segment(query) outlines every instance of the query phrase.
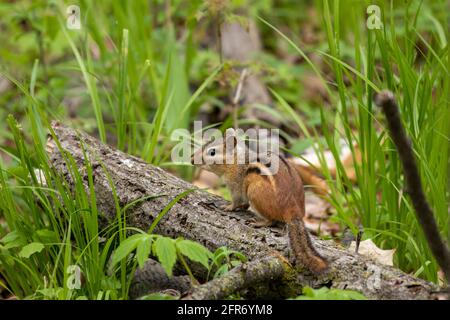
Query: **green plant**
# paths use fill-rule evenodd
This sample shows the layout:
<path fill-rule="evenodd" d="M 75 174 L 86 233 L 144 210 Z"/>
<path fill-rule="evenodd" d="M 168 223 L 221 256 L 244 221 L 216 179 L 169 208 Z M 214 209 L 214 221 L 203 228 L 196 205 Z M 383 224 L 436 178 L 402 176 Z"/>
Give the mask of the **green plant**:
<path fill-rule="evenodd" d="M 335 112 L 331 113 L 324 107 L 320 108 L 322 126 L 321 132 L 307 128 L 303 121 L 285 99 L 275 91 L 271 91 L 277 99 L 281 110 L 292 117 L 302 133 L 312 142 L 321 164 L 321 169 L 331 188 L 329 200 L 337 211 L 336 219 L 357 233 L 359 222 L 364 226 L 364 238 L 372 238 L 380 247 L 396 248 L 395 263 L 405 271 L 419 271 L 415 274 L 437 282 L 438 269 L 415 218 L 410 202 L 405 197 L 401 189 L 403 179 L 397 154 L 372 105 L 373 93 L 385 88 L 392 90 L 399 99 L 405 125 L 412 139 L 426 191 L 433 208 L 442 234 L 449 239 L 449 221 L 448 210 L 449 194 L 447 190 L 450 125 L 450 112 L 448 108 L 449 84 L 449 71 L 444 61 L 449 60 L 448 31 L 442 27 L 446 22 L 445 1 L 436 1 L 433 5 L 420 2 L 409 2 L 403 7 L 381 1 L 383 29 L 367 30 L 363 13 L 369 2 L 351 4 L 347 1 L 324 1 L 317 5 L 321 12 L 328 43 L 328 50 L 313 50 L 331 64 L 335 76 L 336 98 L 329 83 L 324 81 L 321 73 L 308 58 L 304 51 L 273 25 L 261 18 L 262 22 L 278 33 L 300 55 L 307 61 L 313 70 L 327 87 Z M 345 141 L 350 148 L 356 168 L 357 187 L 349 180 L 341 159 L 341 140 Z M 335 179 L 331 175 L 323 154 L 326 149 L 331 151 L 336 162 L 337 173 Z M 349 41 L 355 50 L 343 52 L 342 47 Z M 418 42 L 426 48 L 426 52 L 416 50 Z M 362 161 L 357 161 L 357 148 L 361 151 Z M 341 20 L 344 10 L 348 18 Z M 431 40 L 424 39 L 424 31 Z M 324 146 L 320 135 L 326 140 Z"/>
<path fill-rule="evenodd" d="M 0 266 L 2 274 L 7 283 L 7 289 L 18 297 L 35 299 L 44 298 L 72 299 L 82 297 L 95 298 L 126 298 L 127 285 L 127 277 L 118 278 L 108 275 L 105 268 L 113 244 L 121 230 L 121 222 L 123 211 L 118 212 L 119 219 L 103 230 L 99 230 L 98 215 L 92 183 L 92 168 L 87 158 L 85 162 L 89 183 L 90 195 L 85 192 L 83 180 L 70 154 L 64 154 L 73 182 L 73 187 L 49 165 L 49 161 L 43 145 L 39 143 L 30 148 L 25 143 L 23 131 L 11 116 L 8 120 L 17 148 L 17 153 L 11 153 L 15 164 L 7 169 L 2 165 L 0 169 L 1 201 L 0 207 L 8 227 L 8 233 L 2 235 L 0 249 Z M 87 280 L 82 286 L 70 287 L 71 271 L 73 266 L 80 267 L 82 276 Z M 40 141 L 36 123 L 31 119 L 35 141 Z M 100 240 L 106 239 L 105 244 Z"/>
<path fill-rule="evenodd" d="M 231 269 L 247 261 L 247 257 L 241 253 L 237 251 L 228 249 L 227 247 L 222 246 L 217 249 L 213 254 L 212 260 L 209 266 L 209 270 L 207 278 L 209 278 L 210 274 L 209 272 L 215 269 L 216 269 L 213 278 L 217 278 L 226 273 Z"/>
<path fill-rule="evenodd" d="M 147 201 L 166 195 L 148 196 L 136 200 L 122 207 L 118 203 L 113 183 L 110 178 L 111 187 L 116 204 L 116 219 L 104 230 L 99 229 L 91 163 L 86 153 L 85 167 L 87 171 L 89 196 L 85 191 L 82 177 L 73 159 L 61 149 L 70 169 L 70 176 L 74 178 L 73 185 L 49 166 L 47 156 L 42 145 L 37 145 L 31 153 L 25 144 L 23 133 L 15 120 L 10 116 L 9 123 L 18 147 L 18 155 L 10 154 L 17 160 L 17 166 L 9 169 L 0 168 L 0 191 L 1 207 L 10 231 L 0 238 L 0 266 L 7 285 L 1 285 L 20 298 L 45 299 L 126 299 L 136 266 L 142 267 L 151 253 L 158 259 L 170 277 L 176 261 L 180 261 L 194 282 L 196 281 L 185 259 L 198 263 L 210 271 L 213 264 L 219 265 L 219 259 L 228 259 L 230 254 L 241 255 L 222 247 L 215 255 L 198 243 L 180 238 L 173 239 L 152 233 L 160 219 L 182 198 L 194 190 L 189 189 L 171 200 L 156 217 L 147 233 L 126 225 L 126 211 L 138 202 Z M 87 280 L 76 287 L 70 287 L 73 267 L 79 267 L 82 277 Z M 132 230 L 135 234 L 126 236 Z"/>
<path fill-rule="evenodd" d="M 129 237 L 121 243 L 114 253 L 112 260 L 111 267 L 115 267 L 119 262 L 125 259 L 136 250 L 136 253 L 133 257 L 142 269 L 151 252 L 156 256 L 164 269 L 169 276 L 172 276 L 172 271 L 178 258 L 186 271 L 191 277 L 192 281 L 196 281 L 184 257 L 188 257 L 192 262 L 197 262 L 205 268 L 209 269 L 209 261 L 213 256 L 211 252 L 199 243 L 181 238 L 174 239 L 154 234 L 148 234 L 142 231 Z"/>
<path fill-rule="evenodd" d="M 339 289 L 323 287 L 319 289 L 314 289 L 310 287 L 304 287 L 301 295 L 295 298 L 295 300 L 368 300 L 365 296 L 360 293 L 356 291 Z"/>
<path fill-rule="evenodd" d="M 139 155 L 157 165 L 167 158 L 171 145 L 170 135 L 173 129 L 187 127 L 189 118 L 194 116 L 204 93 L 221 70 L 221 66 L 212 67 L 212 74 L 204 67 L 198 77 L 198 87 L 191 96 L 187 76 L 191 71 L 188 64 L 179 53 L 192 54 L 192 45 L 180 48 L 172 29 L 157 28 L 148 30 L 149 25 L 157 24 L 160 17 L 134 15 L 134 12 L 151 12 L 150 4 L 144 2 L 100 4 L 84 1 L 80 2 L 83 28 L 79 31 L 66 30 L 65 25 L 65 4 L 61 1 L 24 1 L 21 5 L 14 3 L 0 5 L 0 13 L 6 17 L 2 22 L 11 38 L 0 36 L 5 45 L 24 52 L 20 61 L 2 48 L 0 74 L 13 85 L 7 93 L 1 96 L 2 109 L 0 115 L 2 121 L 10 111 L 19 119 L 20 125 L 11 116 L 8 120 L 9 128 L 0 134 L 1 151 L 0 166 L 0 271 L 6 282 L 0 285 L 19 298 L 96 299 L 127 299 L 128 290 L 136 264 L 128 264 L 125 258 L 116 263 L 112 273 L 107 264 L 116 248 L 127 242 L 130 229 L 126 223 L 126 212 L 130 204 L 120 207 L 111 178 L 110 182 L 116 205 L 116 219 L 105 229 L 100 229 L 90 159 L 86 158 L 85 167 L 88 173 L 89 195 L 85 191 L 82 177 L 70 154 L 64 154 L 73 180 L 69 182 L 50 167 L 45 148 L 45 135 L 48 130 L 56 139 L 49 126 L 50 119 L 67 119 L 70 100 L 81 98 L 74 124 L 88 131 L 97 130 L 101 139 L 117 145 L 122 150 Z M 184 257 L 203 259 L 188 240 L 177 239 L 175 248 L 179 259 L 184 261 Z M 169 270 L 170 255 L 164 255 L 160 248 L 168 248 L 173 241 L 168 238 L 157 237 L 153 243 L 154 253 Z M 68 270 L 73 266 L 80 266 L 82 278 L 87 280 L 80 289 L 69 289 L 66 283 L 73 278 Z M 150 233 L 164 214 L 187 192 L 168 203 L 150 228 Z M 141 243 L 137 254 L 140 265 L 149 247 Z M 184 13 L 192 16 L 200 4 L 192 2 L 192 6 L 183 7 Z M 39 59 L 29 59 L 36 44 L 40 47 Z M 37 38 L 28 38 L 28 23 Z M 107 11 L 116 16 L 117 27 L 109 18 Z M 17 63 L 33 67 L 29 69 L 13 67 Z M 180 173 L 188 176 L 190 170 L 179 169 Z M 159 195 L 136 200 L 150 201 Z M 86 86 L 87 95 L 77 88 Z M 29 77 L 29 81 L 18 81 L 24 76 Z M 12 139 L 14 146 L 7 145 Z"/>

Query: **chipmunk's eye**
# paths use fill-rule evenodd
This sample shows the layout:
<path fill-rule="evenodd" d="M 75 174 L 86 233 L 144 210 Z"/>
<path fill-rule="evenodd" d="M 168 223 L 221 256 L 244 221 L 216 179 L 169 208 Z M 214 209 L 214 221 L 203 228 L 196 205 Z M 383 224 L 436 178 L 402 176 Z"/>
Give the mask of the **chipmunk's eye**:
<path fill-rule="evenodd" d="M 215 148 L 212 148 L 208 150 L 207 155 L 213 157 L 211 156 L 215 156 L 216 152 Z"/>

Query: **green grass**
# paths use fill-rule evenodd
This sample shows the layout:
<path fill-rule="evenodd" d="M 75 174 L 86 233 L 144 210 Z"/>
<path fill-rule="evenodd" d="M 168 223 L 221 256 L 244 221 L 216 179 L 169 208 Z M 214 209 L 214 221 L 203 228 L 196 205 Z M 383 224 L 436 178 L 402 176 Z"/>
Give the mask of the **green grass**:
<path fill-rule="evenodd" d="M 73 299 L 78 298 L 101 299 L 127 299 L 130 282 L 136 265 L 121 259 L 112 271 L 109 262 L 115 249 L 127 243 L 126 207 L 121 208 L 114 192 L 116 204 L 116 220 L 105 230 L 100 230 L 90 160 L 85 162 L 89 180 L 89 195 L 85 192 L 81 176 L 70 155 L 64 155 L 72 175 L 74 187 L 51 168 L 45 151 L 45 136 L 51 119 L 66 120 L 67 116 L 62 100 L 70 86 L 85 86 L 87 95 L 81 94 L 84 105 L 93 107 L 83 108 L 74 124 L 90 132 L 95 128 L 100 139 L 114 144 L 120 149 L 140 156 L 156 164 L 170 145 L 170 131 L 178 127 L 186 127 L 190 109 L 198 103 L 197 99 L 213 80 L 219 69 L 204 78 L 207 82 L 199 84 L 199 89 L 190 97 L 187 78 L 179 75 L 186 69 L 177 53 L 178 45 L 170 31 L 163 30 L 146 35 L 148 23 L 131 16 L 136 12 L 149 11 L 148 4 L 133 2 L 115 3 L 110 6 L 95 5 L 87 1 L 81 6 L 86 14 L 82 31 L 73 31 L 65 29 L 65 21 L 61 14 L 65 8 L 61 1 L 55 7 L 44 1 L 34 4 L 24 1 L 23 6 L 2 5 L 2 12 L 15 13 L 7 25 L 13 33 L 16 20 L 23 15 L 32 22 L 31 33 L 44 34 L 35 40 L 48 49 L 47 58 L 51 60 L 54 47 L 60 47 L 69 56 L 59 63 L 35 60 L 29 75 L 31 81 L 15 80 L 28 73 L 14 74 L 12 56 L 2 55 L 2 74 L 16 86 L 20 98 L 7 105 L 20 119 L 20 125 L 10 116 L 3 140 L 13 139 L 14 147 L 3 146 L 1 150 L 11 158 L 0 163 L 1 174 L 0 215 L 3 219 L 0 231 L 0 268 L 6 289 L 19 298 L 38 299 L 42 298 Z M 66 286 L 71 276 L 67 269 L 74 265 L 79 266 L 86 280 L 82 290 L 73 290 Z M 112 21 L 96 13 L 110 11 L 117 15 L 120 27 L 126 25 L 131 29 L 114 27 L 114 34 L 106 33 Z M 154 38 L 167 38 L 163 40 L 167 47 L 157 55 L 153 52 L 153 46 L 160 46 Z M 140 266 L 147 257 L 150 241 L 143 241 L 147 249 L 138 251 Z M 172 200 L 168 199 L 168 206 L 159 214 L 161 218 L 184 194 Z M 42 15 L 48 20 L 43 23 L 29 16 Z M 111 48 L 106 48 L 103 36 L 115 43 Z M 99 51 L 102 61 L 94 57 L 94 49 Z M 26 50 L 27 46 L 19 41 L 19 48 Z M 39 183 L 43 178 L 46 182 L 45 188 Z M 185 116 L 179 118 L 181 111 Z M 155 223 L 149 231 L 150 236 Z"/>
<path fill-rule="evenodd" d="M 138 266 L 143 267 L 150 254 L 156 257 L 168 274 L 172 276 L 172 269 L 178 259 L 185 268 L 187 273 L 196 281 L 186 261 L 186 257 L 203 265 L 209 274 L 214 271 L 217 276 L 230 265 L 235 266 L 246 259 L 241 254 L 222 248 L 213 253 L 198 243 L 180 238 L 175 239 L 153 234 L 154 229 L 162 217 L 181 199 L 195 189 L 189 189 L 170 200 L 156 217 L 147 232 L 126 226 L 126 211 L 138 202 L 151 200 L 158 197 L 167 197 L 164 194 L 144 197 L 120 207 L 112 179 L 108 178 L 116 206 L 116 217 L 106 228 L 100 229 L 91 162 L 86 153 L 84 165 L 88 179 L 88 194 L 85 190 L 84 180 L 73 158 L 61 148 L 59 142 L 55 140 L 68 166 L 70 181 L 50 167 L 44 145 L 38 145 L 31 150 L 24 141 L 24 133 L 12 116 L 7 119 L 16 144 L 18 153 L 16 158 L 17 166 L 7 169 L 1 168 L 0 177 L 1 192 L 0 197 L 3 216 L 10 230 L 0 241 L 0 259 L 2 275 L 8 285 L 1 285 L 11 293 L 22 299 L 127 299 L 134 272 Z M 79 267 L 84 281 L 78 279 L 78 287 L 69 285 L 76 282 L 73 273 L 75 267 Z M 102 165 L 106 175 L 110 176 L 106 168 Z M 14 180 L 14 184 L 6 182 Z"/>
<path fill-rule="evenodd" d="M 382 8 L 384 28 L 380 30 L 365 30 L 365 17 L 360 14 L 369 3 L 359 2 L 350 5 L 350 1 L 324 1 L 320 6 L 323 16 L 323 21 L 328 41 L 328 53 L 321 50 L 315 51 L 329 61 L 336 78 L 329 86 L 338 91 L 332 103 L 336 106 L 336 113 L 332 116 L 325 108 L 321 108 L 322 129 L 320 134 L 325 138 L 325 145 L 318 144 L 315 148 L 322 162 L 322 170 L 330 182 L 331 187 L 330 200 L 337 212 L 336 219 L 357 233 L 359 222 L 365 228 L 365 238 L 372 238 L 380 247 L 396 249 L 395 264 L 404 270 L 436 282 L 438 278 L 438 267 L 428 247 L 423 234 L 417 222 L 411 205 L 403 191 L 403 176 L 396 151 L 387 133 L 382 117 L 373 106 L 372 98 L 374 93 L 386 88 L 394 92 L 402 109 L 403 121 L 411 138 L 418 160 L 426 194 L 434 210 L 443 239 L 450 240 L 448 207 L 449 195 L 447 187 L 449 174 L 448 169 L 450 128 L 449 87 L 449 72 L 444 61 L 449 61 L 448 30 L 444 32 L 447 19 L 445 12 L 446 2 L 437 2 L 430 6 L 416 2 L 400 7 L 392 7 L 386 2 L 379 2 Z M 356 167 L 358 187 L 354 186 L 348 179 L 340 158 L 339 139 L 347 141 L 355 158 L 354 143 L 360 147 L 363 161 Z M 322 154 L 325 149 L 332 151 L 336 161 L 337 177 L 332 179 L 326 167 Z M 269 25 L 303 57 L 303 51 L 273 25 Z M 284 111 L 292 114 L 296 108 L 289 107 L 284 99 L 274 93 Z M 416 52 L 415 44 L 421 40 L 429 51 L 422 57 L 422 52 Z M 310 135 L 301 120 L 293 117 L 306 138 Z M 345 57 L 340 53 L 351 42 L 355 51 L 348 51 Z M 430 40 L 426 41 L 418 31 L 426 27 Z M 415 64 L 420 57 L 424 60 L 419 66 Z M 344 84 L 344 76 L 349 80 L 350 84 Z M 345 11 L 346 21 L 340 20 Z M 316 131 L 315 142 L 320 140 Z M 343 33 L 343 29 L 353 31 Z"/>
<path fill-rule="evenodd" d="M 20 298 L 99 299 L 127 299 L 132 274 L 150 250 L 158 257 L 154 244 L 157 238 L 150 230 L 136 231 L 141 238 L 129 241 L 125 207 L 120 207 L 116 197 L 116 219 L 107 229 L 100 230 L 90 161 L 86 160 L 90 192 L 85 193 L 80 174 L 69 154 L 64 155 L 74 179 L 73 188 L 49 166 L 45 145 L 50 120 L 55 119 L 91 133 L 119 149 L 171 170 L 188 180 L 192 178 L 191 168 L 170 163 L 171 135 L 175 128 L 191 129 L 191 123 L 201 115 L 205 106 L 217 112 L 224 109 L 223 98 L 230 93 L 218 83 L 232 82 L 228 73 L 232 61 L 221 63 L 215 48 L 205 48 L 201 44 L 212 24 L 204 1 L 171 1 L 168 8 L 160 1 L 124 1 L 104 2 L 80 1 L 83 28 L 79 31 L 65 29 L 65 1 L 23 1 L 0 4 L 1 25 L 0 74 L 9 80 L 11 86 L 0 95 L 0 121 L 6 124 L 0 134 L 0 275 L 0 285 Z M 446 1 L 375 2 L 382 8 L 383 30 L 367 30 L 365 10 L 370 1 L 318 1 L 311 5 L 284 0 L 274 8 L 271 2 L 254 2 L 242 1 L 261 29 L 264 52 L 251 68 L 270 86 L 276 109 L 261 105 L 284 123 L 281 134 L 288 142 L 288 152 L 305 148 L 313 144 L 331 188 L 330 200 L 336 212 L 333 219 L 357 232 L 359 223 L 363 225 L 366 238 L 372 238 L 381 248 L 396 248 L 395 266 L 436 283 L 438 269 L 414 215 L 411 204 L 402 190 L 403 178 L 399 161 L 381 115 L 373 106 L 372 94 L 386 87 L 395 93 L 402 111 L 402 119 L 413 142 L 426 193 L 433 208 L 443 237 L 450 241 L 448 206 L 450 114 L 450 99 L 448 9 Z M 357 187 L 349 181 L 339 157 L 341 139 L 359 145 L 363 160 L 357 167 Z M 317 76 L 328 94 L 330 102 L 318 103 L 305 99 L 301 81 L 309 73 Z M 243 258 L 229 259 L 233 253 L 223 249 L 208 257 L 208 271 L 220 275 Z M 317 44 L 304 44 L 297 26 L 315 19 L 303 13 L 312 7 L 317 11 Z M 82 291 L 69 289 L 70 274 L 66 269 L 77 264 L 88 280 Z M 337 177 L 333 180 L 322 156 L 329 149 L 337 161 Z M 176 259 L 191 258 L 176 246 L 181 240 L 161 240 L 175 249 Z M 268 123 L 239 118 L 239 124 L 272 127 Z M 126 253 L 112 269 L 110 261 L 119 248 Z M 225 129 L 233 121 L 230 116 L 221 123 L 208 123 Z M 289 62 L 282 55 L 299 57 L 304 62 Z M 324 65 L 317 65 L 313 55 L 320 57 Z M 168 209 L 177 199 L 167 199 Z M 139 247 L 138 258 L 130 254 Z M 230 10 L 240 6 L 232 1 Z M 40 183 L 43 177 L 47 183 L 44 187 Z"/>
<path fill-rule="evenodd" d="M 17 165 L 1 172 L 1 187 L 2 211 L 11 232 L 2 239 L 1 251 L 2 273 L 11 291 L 20 298 L 37 298 L 42 297 L 51 298 L 70 299 L 74 291 L 63 285 L 68 282 L 68 268 L 72 265 L 82 266 L 83 273 L 88 277 L 84 293 L 88 297 L 95 298 L 100 292 L 113 298 L 117 298 L 117 288 L 127 287 L 117 279 L 106 274 L 105 267 L 109 245 L 100 250 L 99 235 L 115 237 L 109 233 L 117 226 L 113 223 L 109 229 L 102 232 L 98 229 L 98 213 L 95 203 L 95 193 L 88 196 L 84 189 L 82 179 L 70 155 L 65 155 L 74 183 L 74 189 L 69 188 L 69 182 L 58 175 L 49 166 L 44 146 L 40 145 L 31 150 L 25 144 L 23 132 L 11 116 L 8 122 L 17 147 Z M 28 252 L 25 257 L 21 254 L 30 243 L 42 244 L 37 250 Z M 91 187 L 92 185 L 92 172 L 89 162 L 85 162 Z M 39 181 L 46 180 L 46 186 L 42 187 Z M 14 178 L 13 184 L 6 182 Z"/>
<path fill-rule="evenodd" d="M 384 247 L 396 249 L 396 262 L 403 270 L 423 272 L 422 276 L 436 282 L 438 267 L 431 254 L 421 230 L 415 218 L 410 202 L 402 191 L 403 179 L 401 168 L 395 149 L 387 134 L 383 120 L 373 106 L 372 99 L 374 90 L 369 81 L 376 83 L 379 88 L 387 88 L 394 92 L 401 108 L 404 123 L 413 142 L 424 184 L 425 192 L 432 206 L 443 237 L 448 241 L 449 237 L 448 192 L 447 188 L 450 126 L 449 91 L 449 72 L 440 61 L 449 58 L 449 48 L 447 44 L 434 41 L 438 30 L 432 29 L 428 31 L 437 51 L 429 50 L 421 66 L 413 65 L 419 54 L 414 48 L 415 44 L 420 38 L 416 30 L 428 22 L 427 14 L 444 25 L 448 18 L 438 9 L 446 6 L 445 2 L 435 2 L 434 12 L 427 5 L 416 2 L 403 8 L 393 8 L 386 4 L 382 6 L 384 14 L 384 29 L 369 31 L 365 44 L 359 37 L 354 37 L 355 65 L 358 70 L 364 70 L 364 77 L 357 77 L 350 88 L 343 85 L 342 75 L 350 72 L 348 68 L 337 60 L 332 61 L 336 72 L 340 101 L 339 116 L 347 141 L 357 141 L 361 149 L 362 159 L 361 166 L 357 167 L 358 189 L 350 188 L 353 208 L 360 217 L 361 222 L 368 232 L 368 237 L 376 237 L 376 242 Z M 339 33 L 328 24 L 327 32 L 332 56 L 339 60 L 339 34 L 333 42 L 332 37 Z M 347 116 L 349 107 L 358 113 L 355 124 L 358 134 L 354 137 L 350 129 L 352 125 Z M 334 2 L 334 16 L 342 10 L 343 3 Z M 400 23 L 394 23 L 394 14 L 399 11 L 404 13 Z M 352 14 L 356 22 L 360 16 L 356 14 L 359 6 L 355 6 Z M 326 135 L 330 147 L 334 137 L 330 133 Z M 326 1 L 324 12 L 330 12 Z M 393 69 L 398 68 L 398 77 Z M 345 178 L 341 186 L 345 187 Z M 379 64 L 383 68 L 376 68 Z M 377 127 L 383 128 L 380 132 Z M 403 29 L 396 26 L 402 25 Z"/>

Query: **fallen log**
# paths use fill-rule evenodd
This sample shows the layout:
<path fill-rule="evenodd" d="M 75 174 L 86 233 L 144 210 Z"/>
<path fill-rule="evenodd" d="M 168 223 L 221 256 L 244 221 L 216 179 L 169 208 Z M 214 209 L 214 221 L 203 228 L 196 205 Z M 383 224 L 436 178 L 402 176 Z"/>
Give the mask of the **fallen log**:
<path fill-rule="evenodd" d="M 195 187 L 189 183 L 157 167 L 151 165 L 136 157 L 128 155 L 102 143 L 94 137 L 54 122 L 52 128 L 62 148 L 72 156 L 82 175 L 87 175 L 84 165 L 84 148 L 92 166 L 98 210 L 109 220 L 115 219 L 115 204 L 111 187 L 108 179 L 111 178 L 121 206 L 125 206 L 135 200 L 152 195 L 166 195 L 140 202 L 128 209 L 127 225 L 146 230 L 165 206 L 178 195 Z M 247 224 L 253 216 L 250 212 L 225 212 L 218 208 L 227 201 L 201 190 L 195 190 L 178 201 L 160 221 L 155 229 L 155 233 L 172 237 L 181 237 L 199 242 L 211 250 L 224 246 L 241 252 L 247 256 L 250 261 L 263 259 L 269 255 L 283 256 L 292 262 L 293 258 L 290 254 L 286 233 L 278 228 L 267 228 L 255 229 Z M 395 268 L 379 264 L 367 258 L 351 252 L 331 241 L 320 240 L 312 236 L 313 242 L 318 251 L 330 261 L 329 271 L 323 275 L 315 276 L 304 270 L 300 270 L 289 267 L 284 258 L 280 258 L 285 266 L 285 273 L 268 284 L 270 291 L 262 290 L 260 294 L 256 291 L 253 298 L 264 298 L 273 297 L 284 298 L 301 293 L 302 286 L 310 286 L 314 288 L 325 286 L 335 288 L 356 290 L 373 299 L 434 299 L 439 288 L 435 285 L 407 274 Z M 54 139 L 50 137 L 47 144 L 51 165 L 70 182 L 71 178 L 66 163 Z M 108 178 L 104 168 L 108 171 Z"/>
<path fill-rule="evenodd" d="M 148 259 L 143 267 L 136 270 L 130 289 L 129 295 L 131 299 L 136 299 L 141 297 L 150 293 L 160 292 L 169 289 L 177 292 L 179 296 L 191 289 L 192 285 L 189 276 L 175 276 L 169 277 L 161 265 L 156 261 L 152 259 Z"/>

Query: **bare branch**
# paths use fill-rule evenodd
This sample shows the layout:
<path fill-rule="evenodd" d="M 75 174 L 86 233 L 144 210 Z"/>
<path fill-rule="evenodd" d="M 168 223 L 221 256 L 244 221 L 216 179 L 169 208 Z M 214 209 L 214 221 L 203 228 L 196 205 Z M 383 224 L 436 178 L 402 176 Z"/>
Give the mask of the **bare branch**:
<path fill-rule="evenodd" d="M 403 167 L 406 183 L 406 190 L 409 195 L 418 219 L 427 239 L 428 243 L 435 258 L 445 275 L 448 283 L 450 282 L 450 252 L 448 248 L 441 238 L 438 227 L 431 208 L 424 194 L 422 184 L 410 139 L 407 136 L 401 121 L 398 105 L 392 92 L 385 90 L 375 96 L 375 102 L 384 112 L 388 125 L 391 137 L 395 144 Z"/>
<path fill-rule="evenodd" d="M 268 257 L 254 260 L 236 267 L 220 277 L 210 281 L 204 284 L 193 288 L 190 294 L 184 299 L 201 300 L 218 300 L 223 299 L 230 295 L 243 289 L 257 285 L 259 283 L 266 283 L 282 277 L 286 273 L 286 264 L 278 257 L 270 256 Z"/>

